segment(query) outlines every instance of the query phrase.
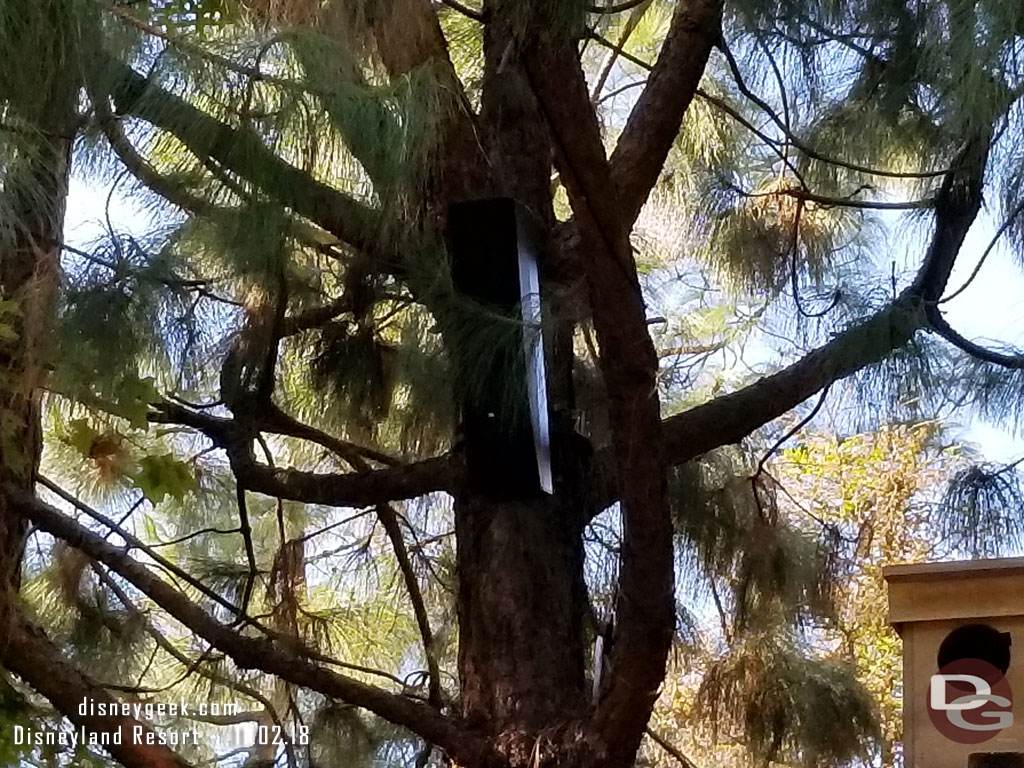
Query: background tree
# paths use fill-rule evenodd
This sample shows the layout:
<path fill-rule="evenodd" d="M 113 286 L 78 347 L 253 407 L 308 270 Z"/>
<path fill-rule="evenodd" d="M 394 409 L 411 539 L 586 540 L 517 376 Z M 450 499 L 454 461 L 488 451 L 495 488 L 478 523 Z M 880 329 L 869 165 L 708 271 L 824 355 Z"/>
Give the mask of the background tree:
<path fill-rule="evenodd" d="M 951 271 L 987 190 L 1003 199 L 1004 233 L 1018 237 L 1018 3 L 938 0 L 913 7 L 873 0 L 837 6 L 651 0 L 608 5 L 490 0 L 481 7 L 423 1 L 102 4 L 91 0 L 3 0 L 0 4 L 3 109 L 2 272 L 4 380 L 0 381 L 4 666 L 77 725 L 109 732 L 132 719 L 78 713 L 82 698 L 193 696 L 252 703 L 238 718 L 288 733 L 280 748 L 247 745 L 247 760 L 315 765 L 356 758 L 477 766 L 631 765 L 696 595 L 675 578 L 683 561 L 732 583 L 733 641 L 746 644 L 745 666 L 720 665 L 702 682 L 712 717 L 741 712 L 757 760 L 853 761 L 874 729 L 870 702 L 849 668 L 795 645 L 766 644 L 834 611 L 835 547 L 787 522 L 753 446 L 785 443 L 767 424 L 851 382 L 873 417 L 975 404 L 991 416 L 1015 418 L 1021 357 L 966 340 L 941 315 Z M 62 222 L 72 166 L 113 190 L 133 190 L 153 214 L 145 232 L 108 220 L 106 235 L 85 248 L 64 241 Z M 509 248 L 496 198 L 514 203 L 516 245 L 531 248 L 539 266 L 540 322 L 518 306 L 519 292 L 481 267 Z M 525 356 L 542 337 L 553 493 L 532 479 Z M 795 700 L 759 700 L 733 683 L 779 671 L 846 727 L 824 745 Z M 998 524 L 1011 486 L 1002 470 L 982 470 L 958 483 L 953 511 Z M 875 269 L 869 257 L 900 210 L 918 213 L 921 244 L 907 273 Z M 109 751 L 125 766 L 181 766 L 209 755 L 128 741 Z M 780 332 L 792 343 L 753 380 L 727 356 Z M 719 495 L 701 493 L 702 456 L 719 458 Z M 9 691 L 11 717 L 38 718 L 37 702 Z"/>
<path fill-rule="evenodd" d="M 863 756 L 866 765 L 900 766 L 899 742 L 902 738 L 902 651 L 898 637 L 888 624 L 886 586 L 881 570 L 888 564 L 991 554 L 977 550 L 978 532 L 971 529 L 971 503 L 966 497 L 971 476 L 1001 473 L 1005 508 L 1009 508 L 1021 482 L 1013 467 L 983 469 L 974 451 L 952 442 L 935 421 L 886 425 L 877 430 L 841 436 L 807 430 L 795 445 L 769 457 L 762 469 L 785 525 L 826 549 L 831 573 L 840 577 L 824 585 L 828 590 L 827 610 L 805 620 L 795 633 L 770 602 L 752 606 L 753 617 L 738 609 L 738 600 L 747 593 L 743 576 L 721 567 L 693 574 L 695 586 L 704 585 L 710 603 L 698 641 L 672 664 L 664 694 L 655 713 L 656 731 L 699 765 L 742 766 L 774 739 L 773 725 L 768 718 L 749 718 L 750 702 L 762 713 L 781 712 L 788 737 L 780 738 L 776 759 L 781 765 L 797 764 L 811 752 L 817 766 L 834 764 L 848 748 L 841 738 L 872 736 Z M 691 480 L 699 484 L 696 493 L 731 498 L 730 504 L 709 503 L 728 526 L 757 515 L 750 485 L 723 486 L 722 458 L 718 451 L 707 456 Z M 827 706 L 819 686 L 834 682 L 843 668 L 851 672 L 867 695 L 868 714 L 860 733 L 836 727 L 835 723 L 857 723 L 857 709 L 866 702 L 852 699 L 853 711 L 838 714 Z M 994 527 L 979 534 L 982 542 L 1002 542 L 1003 551 L 1019 548 L 1019 523 L 1014 517 L 984 516 Z M 677 762 L 671 753 L 652 743 L 648 754 L 661 765 Z M 765 667 L 769 674 L 749 674 Z"/>

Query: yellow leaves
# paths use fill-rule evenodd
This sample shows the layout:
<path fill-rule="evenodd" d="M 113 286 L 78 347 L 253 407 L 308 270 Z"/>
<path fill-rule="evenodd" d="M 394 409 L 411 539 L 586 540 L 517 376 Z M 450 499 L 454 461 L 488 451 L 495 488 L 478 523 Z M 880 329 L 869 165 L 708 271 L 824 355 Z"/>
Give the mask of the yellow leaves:
<path fill-rule="evenodd" d="M 848 576 L 836 586 L 837 623 L 830 634 L 837 643 L 835 652 L 855 663 L 858 680 L 867 687 L 878 706 L 885 740 L 891 743 L 900 737 L 902 703 L 897 694 L 901 673 L 901 643 L 887 623 L 885 586 L 881 575 L 884 564 L 924 560 L 934 543 L 935 533 L 929 522 L 927 502 L 963 462 L 956 451 L 940 450 L 934 442 L 940 427 L 934 421 L 884 427 L 876 431 L 841 437 L 830 434 L 804 434 L 799 445 L 782 452 L 770 465 L 770 471 L 789 492 L 779 506 L 797 525 L 811 525 L 805 511 L 811 511 L 820 520 L 839 527 L 847 541 Z"/>

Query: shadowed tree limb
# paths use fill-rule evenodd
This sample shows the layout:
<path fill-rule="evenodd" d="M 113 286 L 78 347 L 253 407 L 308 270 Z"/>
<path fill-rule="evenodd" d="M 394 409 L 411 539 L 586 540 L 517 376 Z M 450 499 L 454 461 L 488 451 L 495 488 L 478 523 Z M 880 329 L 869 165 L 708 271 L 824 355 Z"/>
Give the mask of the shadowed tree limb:
<path fill-rule="evenodd" d="M 414 613 L 420 634 L 428 669 L 428 694 L 431 705 L 440 709 L 443 704 L 440 683 L 440 672 L 434 638 L 422 593 L 401 529 L 396 511 L 390 504 L 385 503 L 377 505 L 376 512 L 392 546 Z"/>
<path fill-rule="evenodd" d="M 160 173 L 134 146 L 125 134 L 119 120 L 105 110 L 100 100 L 95 100 L 99 124 L 112 149 L 127 170 L 143 185 L 177 207 L 198 216 L 213 217 L 230 209 L 219 207 L 210 201 L 192 192 L 166 175 Z M 297 239 L 305 245 L 320 251 L 329 250 L 331 245 L 336 244 L 334 236 L 304 220 L 292 220 L 292 230 Z"/>
<path fill-rule="evenodd" d="M 272 403 L 265 407 L 265 411 L 255 423 L 260 430 L 312 441 L 336 453 L 358 471 L 365 473 L 371 471 L 366 461 L 372 461 L 387 466 L 402 466 L 401 461 L 383 452 L 352 443 L 333 436 L 321 430 L 303 423 L 286 414 L 276 404 Z"/>
<path fill-rule="evenodd" d="M 173 577 L 181 580 L 214 602 L 236 615 L 240 613 L 239 608 L 222 596 L 162 556 L 152 548 L 111 519 L 81 501 L 41 474 L 37 479 L 38 484 L 42 486 L 121 537 L 128 545 L 140 550 Z"/>
<path fill-rule="evenodd" d="M 486 16 L 482 11 L 478 11 L 456 0 L 441 0 L 443 4 L 464 15 L 474 20 L 482 23 L 486 21 Z"/>
<path fill-rule="evenodd" d="M 375 505 L 376 514 L 392 546 L 409 597 L 420 634 L 429 674 L 428 689 L 430 703 L 439 709 L 443 705 L 440 684 L 440 672 L 434 639 L 426 606 L 401 528 L 398 515 L 390 503 L 385 502 Z M 374 472 L 361 452 L 354 452 L 351 445 L 297 421 L 273 405 L 271 405 L 272 423 L 281 433 L 309 439 L 332 450 L 358 473 L 364 475 Z"/>
<path fill-rule="evenodd" d="M 599 104 L 599 98 L 620 54 L 650 7 L 652 0 L 643 0 L 636 4 L 623 26 L 618 39 L 618 43 L 609 49 L 603 61 L 594 84 L 591 90 L 591 100 Z"/>
<path fill-rule="evenodd" d="M 678 749 L 652 729 L 648 728 L 645 733 L 661 748 L 678 762 L 685 768 L 697 768 L 695 764 L 684 754 Z"/>
<path fill-rule="evenodd" d="M 92 568 L 104 585 L 111 590 L 127 611 L 140 621 L 146 633 L 153 639 L 157 646 L 187 669 L 216 684 L 222 685 L 252 699 L 262 705 L 265 711 L 280 729 L 285 742 L 285 751 L 290 768 L 296 768 L 297 764 L 293 740 L 289 736 L 285 723 L 270 700 L 252 687 L 211 670 L 202 664 L 198 665 L 166 638 L 163 632 L 150 619 L 147 613 L 137 606 L 107 570 L 93 563 Z M 230 724 L 230 716 L 225 716 L 220 723 L 214 716 L 202 717 L 195 715 L 194 719 L 214 724 Z M 245 722 L 247 719 L 238 719 L 234 722 Z"/>
<path fill-rule="evenodd" d="M 309 308 L 288 316 L 284 320 L 281 330 L 282 337 L 291 336 L 326 325 L 339 316 L 351 310 L 352 302 L 350 296 L 344 295 L 323 305 Z"/>
<path fill-rule="evenodd" d="M 243 539 L 248 569 L 238 614 L 237 622 L 241 624 L 248 618 L 248 607 L 258 574 L 258 569 L 252 537 L 252 532 L 245 495 L 245 490 L 241 485 L 236 483 L 236 501 L 240 524 L 238 530 Z"/>
<path fill-rule="evenodd" d="M 38 479 L 39 484 L 55 493 L 61 498 L 111 531 L 103 537 L 105 542 L 111 533 L 115 533 L 126 542 L 126 552 L 136 548 L 142 552 L 169 575 L 182 581 L 218 605 L 228 610 L 236 619 L 231 626 L 236 628 L 240 623 L 252 627 L 270 639 L 287 643 L 295 640 L 294 636 L 280 633 L 243 614 L 240 608 L 156 552 L 154 547 L 146 544 L 120 525 L 51 482 L 41 475 Z M 354 671 L 378 676 L 402 685 L 402 680 L 384 671 L 340 661 L 307 647 L 299 647 L 298 651 L 311 660 Z M 9 488 L 9 493 L 19 495 Z"/>
<path fill-rule="evenodd" d="M 313 177 L 274 154 L 253 130 L 241 127 L 235 128 L 202 111 L 180 97 L 159 86 L 127 65 L 111 60 L 110 66 L 116 75 L 110 91 L 118 114 L 135 116 L 173 135 L 198 157 L 213 159 L 226 169 L 249 181 L 282 204 L 353 246 L 372 253 L 381 227 L 379 212 Z"/>
<path fill-rule="evenodd" d="M 955 330 L 942 315 L 937 306 L 929 306 L 927 310 L 928 325 L 941 337 L 965 353 L 981 361 L 1012 369 L 1024 369 L 1024 354 L 1018 353 L 1008 353 L 990 349 L 968 339 Z"/>
<path fill-rule="evenodd" d="M 488 165 L 477 131 L 474 112 L 452 62 L 448 46 L 435 8 L 429 0 L 392 0 L 377 4 L 369 17 L 370 26 L 377 42 L 378 52 L 390 77 L 394 79 L 405 77 L 415 71 L 428 68 L 440 78 L 436 87 L 437 95 L 447 107 L 446 124 L 442 129 L 443 138 L 439 146 L 439 168 L 433 175 L 431 182 L 434 187 L 423 202 L 436 207 L 436 212 L 442 211 L 447 203 L 479 195 L 486 183 Z"/>
<path fill-rule="evenodd" d="M 614 443 L 614 465 L 622 503 L 624 532 L 619 574 L 619 603 L 609 671 L 588 728 L 597 750 L 597 765 L 617 766 L 632 762 L 662 682 L 674 625 L 672 531 L 666 496 L 666 479 L 656 381 L 657 357 L 647 329 L 645 309 L 629 239 L 633 220 L 631 206 L 615 187 L 575 45 L 546 40 L 524 52 L 524 65 L 552 135 L 557 164 L 568 193 L 586 257 L 584 265 L 600 352 L 600 367 L 608 393 Z M 637 211 L 648 190 L 639 195 L 633 179 Z"/>
<path fill-rule="evenodd" d="M 910 341 L 916 332 L 929 326 L 928 307 L 934 306 L 944 291 L 957 256 L 981 206 L 984 174 L 991 136 L 984 136 L 967 143 L 945 178 L 935 199 L 935 226 L 923 263 L 911 285 L 889 304 L 785 368 L 735 392 L 717 398 L 664 420 L 662 424 L 668 465 L 679 465 L 723 445 L 736 443 L 760 427 L 786 413 L 827 386 L 885 358 Z M 613 452 L 605 447 L 595 458 L 595 477 L 592 486 L 592 509 L 595 513 L 614 503 L 617 498 Z"/>
<path fill-rule="evenodd" d="M 139 151 L 134 147 L 125 134 L 119 120 L 111 115 L 102 101 L 95 100 L 98 123 L 114 152 L 131 174 L 141 183 L 177 207 L 200 216 L 209 216 L 215 213 L 217 207 L 209 201 L 191 192 L 157 171 Z"/>
<path fill-rule="evenodd" d="M 439 491 L 451 491 L 458 479 L 458 465 L 448 454 L 414 463 L 394 466 L 366 473 L 318 473 L 269 466 L 256 461 L 252 446 L 254 437 L 234 420 L 196 412 L 174 403 L 163 403 L 156 406 L 158 412 L 150 414 L 150 421 L 157 423 L 171 423 L 196 428 L 226 452 L 236 477 L 246 490 L 300 502 L 343 507 L 366 507 L 389 501 L 408 499 Z M 306 439 L 314 439 L 313 434 L 320 431 L 310 428 L 304 432 L 293 431 L 283 433 Z M 333 438 L 331 444 L 316 440 L 334 451 Z M 271 425 L 268 431 L 280 431 Z"/>
<path fill-rule="evenodd" d="M 589 13 L 608 15 L 609 14 L 616 14 L 632 10 L 643 4 L 646 0 L 627 0 L 617 4 L 610 4 L 605 6 L 597 5 L 593 5 L 588 8 Z"/>

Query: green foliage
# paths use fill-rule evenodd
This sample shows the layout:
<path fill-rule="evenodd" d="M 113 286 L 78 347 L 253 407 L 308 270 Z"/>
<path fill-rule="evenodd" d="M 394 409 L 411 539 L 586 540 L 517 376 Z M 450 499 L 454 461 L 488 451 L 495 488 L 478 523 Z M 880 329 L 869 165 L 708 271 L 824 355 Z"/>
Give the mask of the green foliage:
<path fill-rule="evenodd" d="M 19 336 L 15 323 L 22 313 L 17 302 L 11 299 L 0 300 L 0 343 L 13 342 L 17 340 Z"/>
<path fill-rule="evenodd" d="M 720 449 L 677 470 L 671 484 L 682 571 L 687 589 L 706 596 L 697 642 L 681 661 L 657 716 L 660 734 L 671 734 L 697 764 L 767 765 L 769 760 L 794 765 L 841 765 L 862 760 L 871 765 L 893 766 L 902 730 L 902 653 L 900 641 L 889 625 L 883 566 L 894 563 L 1013 551 L 1019 515 L 1012 493 L 1015 467 L 988 467 L 982 477 L 968 448 L 942 446 L 946 440 L 937 421 L 890 425 L 873 431 L 842 435 L 805 431 L 766 461 L 756 481 L 751 480 L 753 460 L 737 449 Z M 971 551 L 975 542 L 985 542 L 982 552 Z M 979 513 L 971 504 L 988 505 Z"/>
<path fill-rule="evenodd" d="M 25 744 L 15 744 L 14 731 L 15 727 L 34 728 L 38 725 L 33 709 L 27 700 L 4 676 L 0 681 L 0 722 L 4 726 L 0 731 L 0 758 L 6 765 L 18 765 L 31 751 L 31 747 Z"/>
<path fill-rule="evenodd" d="M 88 28 L 88 6 L 78 0 L 49 0 L 37 3 L 26 3 L 19 0 L 3 0 L 0 4 L 0 55 L 7 62 L 21 62 L 21 67 L 5 67 L 0 76 L 0 99 L 3 103 L 5 112 L 11 112 L 29 125 L 42 106 L 40 94 L 49 94 L 57 87 L 66 67 L 75 62 L 79 54 L 79 35 L 83 27 Z"/>
<path fill-rule="evenodd" d="M 997 555 L 1003 552 L 1019 550 L 1024 522 L 1020 513 L 1024 506 L 1023 479 L 1015 464 L 998 466 L 987 463 L 975 463 L 959 471 L 950 481 L 942 502 L 942 535 L 949 546 L 964 550 L 976 558 Z"/>
<path fill-rule="evenodd" d="M 121 418 L 134 430 L 146 429 L 148 425 L 147 415 L 152 404 L 160 401 L 161 397 L 156 388 L 154 378 L 150 377 L 141 378 L 129 371 L 105 386 L 102 379 L 71 379 L 67 388 L 61 387 L 60 392 L 95 410 Z M 77 442 L 71 442 L 75 447 L 82 448 Z"/>
<path fill-rule="evenodd" d="M 135 484 L 143 493 L 146 498 L 154 504 L 160 504 L 168 495 L 180 501 L 186 495 L 196 489 L 196 480 L 191 468 L 187 463 L 179 461 L 170 454 L 146 456 L 139 461 L 139 470 L 132 478 Z"/>
<path fill-rule="evenodd" d="M 89 457 L 92 451 L 93 446 L 99 436 L 99 434 L 90 424 L 86 419 L 74 419 L 68 425 L 68 429 L 64 436 L 64 440 L 71 446 L 76 449 L 81 456 L 85 457 Z"/>
<path fill-rule="evenodd" d="M 698 695 L 698 703 L 707 707 L 709 720 L 723 731 L 733 727 L 743 733 L 753 754 L 767 765 L 773 762 L 784 762 L 808 767 L 820 765 L 853 765 L 868 754 L 867 747 L 877 728 L 873 700 L 854 676 L 852 666 L 839 662 L 812 663 L 800 651 L 778 644 L 775 638 L 753 637 L 731 655 L 714 663 L 704 677 Z"/>
<path fill-rule="evenodd" d="M 157 402 L 161 399 L 154 385 L 155 381 L 152 377 L 140 378 L 127 375 L 116 388 L 117 399 L 111 412 L 127 420 L 133 428 L 142 429 L 147 426 L 146 414 L 151 404 Z"/>

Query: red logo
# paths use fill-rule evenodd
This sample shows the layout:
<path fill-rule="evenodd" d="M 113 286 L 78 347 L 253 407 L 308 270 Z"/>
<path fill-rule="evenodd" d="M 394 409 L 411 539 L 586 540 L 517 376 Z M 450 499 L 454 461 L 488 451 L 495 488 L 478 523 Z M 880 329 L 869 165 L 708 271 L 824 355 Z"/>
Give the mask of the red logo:
<path fill-rule="evenodd" d="M 1012 692 L 1009 683 L 997 667 L 979 659 L 958 659 L 942 667 L 938 674 L 932 676 L 928 693 L 928 714 L 937 730 L 952 741 L 963 744 L 980 744 L 993 738 L 1013 723 Z"/>

